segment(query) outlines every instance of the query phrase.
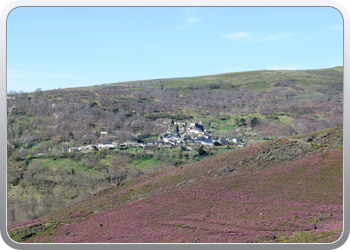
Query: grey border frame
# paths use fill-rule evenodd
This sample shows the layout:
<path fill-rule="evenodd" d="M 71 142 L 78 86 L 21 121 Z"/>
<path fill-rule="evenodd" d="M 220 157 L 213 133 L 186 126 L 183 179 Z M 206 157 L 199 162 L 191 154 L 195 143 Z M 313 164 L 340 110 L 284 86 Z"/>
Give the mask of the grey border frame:
<path fill-rule="evenodd" d="M 2 93 L 0 114 L 1 120 L 0 124 L 1 128 L 0 136 L 1 140 L 0 147 L 1 167 L 1 183 L 0 196 L 2 201 L 6 201 L 7 191 L 6 185 L 7 171 L 7 156 L 6 152 L 7 130 L 7 100 L 5 96 L 7 93 L 7 62 L 6 39 L 7 17 L 12 10 L 18 7 L 95 7 L 99 6 L 106 7 L 144 7 L 148 6 L 159 7 L 237 7 L 331 7 L 337 9 L 343 17 L 343 38 L 344 96 L 350 97 L 349 82 L 350 78 L 348 73 L 350 60 L 349 46 L 344 46 L 350 42 L 350 22 L 349 15 L 344 6 L 337 2 L 329 0 L 296 0 L 292 1 L 264 0 L 263 3 L 259 0 L 248 0 L 244 1 L 240 0 L 170 0 L 166 1 L 156 0 L 114 0 L 88 0 L 84 1 L 80 0 L 20 0 L 8 4 L 1 14 L 0 21 L 0 47 L 1 51 L 0 64 L 0 93 Z M 118 248 L 127 249 L 139 249 L 143 248 L 150 249 L 164 249 L 162 248 L 174 249 L 188 247 L 194 249 L 211 248 L 230 249 L 236 247 L 243 249 L 259 248 L 260 249 L 278 249 L 282 248 L 289 249 L 301 248 L 322 250 L 325 249 L 335 249 L 341 247 L 347 240 L 349 236 L 350 223 L 349 194 L 345 190 L 350 189 L 350 182 L 343 181 L 343 188 L 344 192 L 343 201 L 343 232 L 340 238 L 336 241 L 332 243 L 310 243 L 306 244 L 302 243 L 260 243 L 250 244 L 244 243 L 206 244 L 201 243 L 167 244 L 163 243 L 157 244 L 137 244 L 107 243 L 103 244 L 93 243 L 59 243 L 55 244 L 51 243 L 18 243 L 9 238 L 7 231 L 6 212 L 6 202 L 2 202 L 0 209 L 1 235 L 4 241 L 9 247 L 17 249 L 59 249 L 63 248 L 86 249 L 97 249 L 95 248 L 112 249 Z M 345 167 L 349 165 L 350 159 L 350 155 L 345 154 L 346 150 L 350 147 L 350 130 L 344 130 L 343 134 L 344 138 L 343 175 L 343 180 L 350 176 L 350 170 Z M 346 98 L 343 99 L 344 113 L 343 126 L 345 129 L 350 122 L 349 103 Z"/>

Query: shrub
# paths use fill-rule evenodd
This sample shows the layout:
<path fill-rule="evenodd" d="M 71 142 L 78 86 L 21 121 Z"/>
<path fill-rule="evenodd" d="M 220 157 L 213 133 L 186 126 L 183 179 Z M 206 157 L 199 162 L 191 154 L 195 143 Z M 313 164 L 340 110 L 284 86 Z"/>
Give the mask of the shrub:
<path fill-rule="evenodd" d="M 255 117 L 254 116 L 250 122 L 250 127 L 252 127 L 252 128 L 258 124 L 258 119 Z"/>
<path fill-rule="evenodd" d="M 97 105 L 97 104 L 94 100 L 90 105 L 90 107 L 98 106 Z"/>
<path fill-rule="evenodd" d="M 207 153 L 203 148 L 203 146 L 201 145 L 198 150 L 198 154 L 201 156 L 205 156 Z"/>

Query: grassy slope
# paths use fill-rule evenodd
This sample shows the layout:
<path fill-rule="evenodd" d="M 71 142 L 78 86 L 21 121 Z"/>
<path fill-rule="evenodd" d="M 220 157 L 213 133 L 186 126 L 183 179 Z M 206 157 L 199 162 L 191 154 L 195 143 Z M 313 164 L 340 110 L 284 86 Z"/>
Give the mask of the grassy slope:
<path fill-rule="evenodd" d="M 78 88 L 76 89 L 87 89 L 92 90 L 110 88 L 114 86 L 121 86 L 129 85 L 138 88 L 152 87 L 153 88 L 160 88 L 162 84 L 165 87 L 179 89 L 183 89 L 189 86 L 190 84 L 202 86 L 204 87 L 211 83 L 220 83 L 221 89 L 230 90 L 234 89 L 230 86 L 245 87 L 251 90 L 265 90 L 270 88 L 273 81 L 277 79 L 282 80 L 294 80 L 300 87 L 307 87 L 313 84 L 329 87 L 331 85 L 338 84 L 343 82 L 343 67 L 336 67 L 334 68 L 312 70 L 270 70 L 252 71 L 221 74 L 204 76 L 177 78 L 146 80 L 133 81 L 96 85 L 95 86 Z"/>
<path fill-rule="evenodd" d="M 170 170 L 153 173 L 115 187 L 111 187 L 99 192 L 68 208 L 58 211 L 40 219 L 9 228 L 10 236 L 17 241 L 36 242 L 332 242 L 338 239 L 342 230 L 342 188 L 343 172 L 342 149 L 337 149 L 342 143 L 342 129 L 336 128 L 287 139 L 271 141 L 209 158 L 199 162 Z"/>
<path fill-rule="evenodd" d="M 44 168 L 48 169 L 51 168 L 55 168 L 66 169 L 70 171 L 73 169 L 76 172 L 83 172 L 85 171 L 89 173 L 99 176 L 103 174 L 93 169 L 88 169 L 83 166 L 82 165 L 71 160 L 62 158 L 63 159 L 56 159 L 58 160 L 50 159 L 34 159 L 31 164 L 32 165 L 28 168 L 34 170 L 37 168 L 39 169 Z"/>

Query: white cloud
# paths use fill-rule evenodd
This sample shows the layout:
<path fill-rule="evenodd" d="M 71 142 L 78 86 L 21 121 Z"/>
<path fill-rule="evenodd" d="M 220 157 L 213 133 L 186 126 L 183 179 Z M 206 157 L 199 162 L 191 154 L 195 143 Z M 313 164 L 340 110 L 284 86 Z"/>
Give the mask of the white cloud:
<path fill-rule="evenodd" d="M 182 10 L 181 11 L 183 17 L 182 20 L 183 20 L 182 23 L 177 29 L 181 30 L 183 29 L 187 29 L 194 28 L 198 22 L 202 21 L 202 19 L 197 17 L 195 13 L 195 10 L 190 8 L 186 8 Z"/>
<path fill-rule="evenodd" d="M 239 32 L 232 34 L 222 35 L 224 38 L 229 39 L 234 39 L 248 37 L 252 38 L 254 37 L 249 34 L 244 32 L 239 31 Z"/>
<path fill-rule="evenodd" d="M 251 41 L 258 42 L 272 41 L 279 40 L 292 36 L 292 34 L 288 33 L 272 35 L 268 35 L 264 37 L 259 37 L 255 36 L 250 33 L 239 31 L 238 33 L 222 35 L 224 38 L 232 40 L 236 40 L 245 38 L 249 38 Z"/>
<path fill-rule="evenodd" d="M 260 41 L 271 41 L 278 40 L 292 36 L 292 34 L 279 34 L 277 35 L 268 35 L 261 39 L 258 40 Z"/>
<path fill-rule="evenodd" d="M 186 19 L 186 23 L 188 24 L 192 24 L 200 21 L 201 19 L 193 17 L 190 17 Z"/>

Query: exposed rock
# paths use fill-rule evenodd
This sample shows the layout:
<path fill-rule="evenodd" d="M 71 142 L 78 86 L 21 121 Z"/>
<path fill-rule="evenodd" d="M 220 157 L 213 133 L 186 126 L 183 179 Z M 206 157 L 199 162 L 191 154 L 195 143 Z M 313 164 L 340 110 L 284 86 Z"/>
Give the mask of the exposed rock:
<path fill-rule="evenodd" d="M 219 175 L 223 176 L 228 174 L 236 172 L 236 168 L 233 166 L 231 167 L 225 167 L 221 169 L 220 170 Z"/>
<path fill-rule="evenodd" d="M 342 135 L 343 135 L 343 128 L 339 128 L 336 132 L 337 135 L 338 133 L 338 136 L 331 136 L 332 132 L 327 132 L 316 135 L 315 134 L 310 136 L 305 137 L 300 139 L 300 141 L 305 142 L 309 144 L 317 147 L 318 146 L 326 146 L 330 149 L 335 149 L 343 144 L 343 136 L 339 136 Z"/>
<path fill-rule="evenodd" d="M 258 157 L 257 155 L 256 160 L 266 160 L 270 161 L 275 160 L 291 160 L 297 157 L 306 151 L 311 148 L 308 144 L 302 143 L 298 141 L 293 141 L 289 143 L 284 145 L 281 145 L 273 149 L 269 149 L 259 152 Z"/>

